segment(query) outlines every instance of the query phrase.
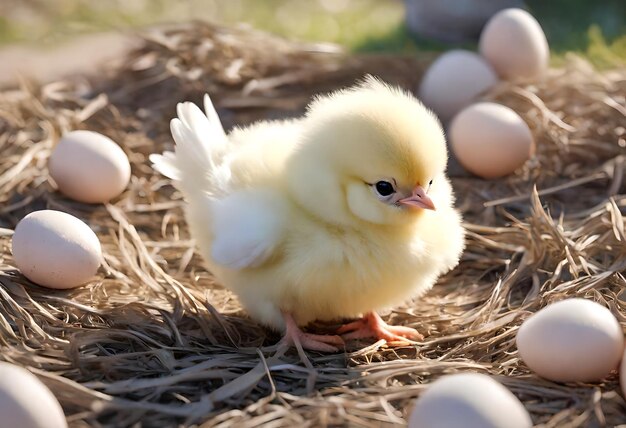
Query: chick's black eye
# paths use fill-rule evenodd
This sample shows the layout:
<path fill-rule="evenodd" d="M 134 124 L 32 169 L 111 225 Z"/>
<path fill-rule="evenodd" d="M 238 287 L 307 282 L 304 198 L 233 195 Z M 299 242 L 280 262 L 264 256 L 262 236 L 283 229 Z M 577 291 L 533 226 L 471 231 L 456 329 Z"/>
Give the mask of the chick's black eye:
<path fill-rule="evenodd" d="M 394 193 L 396 193 L 392 184 L 386 181 L 380 181 L 375 184 L 376 191 L 382 196 L 388 196 Z"/>

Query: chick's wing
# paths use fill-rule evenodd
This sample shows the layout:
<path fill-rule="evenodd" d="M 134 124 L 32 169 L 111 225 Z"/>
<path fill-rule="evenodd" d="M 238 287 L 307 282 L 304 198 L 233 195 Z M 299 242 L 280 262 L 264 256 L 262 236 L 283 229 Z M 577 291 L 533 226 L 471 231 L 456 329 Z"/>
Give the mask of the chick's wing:
<path fill-rule="evenodd" d="M 274 191 L 267 189 L 257 189 L 239 191 L 219 200 L 212 201 L 213 226 L 212 258 L 216 263 L 232 269 L 240 269 L 251 268 L 260 266 L 269 259 L 277 248 L 284 234 L 284 225 L 286 218 L 286 206 L 282 197 Z"/>

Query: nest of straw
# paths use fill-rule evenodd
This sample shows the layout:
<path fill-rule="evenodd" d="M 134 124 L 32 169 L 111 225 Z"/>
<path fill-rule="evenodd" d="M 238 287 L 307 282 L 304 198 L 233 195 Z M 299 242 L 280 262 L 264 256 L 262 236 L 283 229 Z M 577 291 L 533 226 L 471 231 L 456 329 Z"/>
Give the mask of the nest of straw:
<path fill-rule="evenodd" d="M 177 101 L 199 101 L 205 91 L 210 92 L 227 127 L 258 119 L 298 115 L 312 94 L 348 85 L 368 72 L 413 91 L 431 58 L 379 56 L 349 56 L 331 46 L 297 44 L 244 28 L 228 29 L 200 23 L 150 31 L 139 49 L 103 75 L 39 85 L 29 82 L 0 91 L 0 275 L 0 359 L 27 367 L 48 385 L 61 402 L 71 426 L 244 426 L 403 425 L 415 398 L 438 376 L 463 370 L 491 374 L 521 399 L 537 425 L 548 427 L 614 426 L 626 420 L 626 405 L 614 373 L 599 384 L 559 384 L 538 378 L 520 360 L 513 340 L 523 320 L 548 303 L 570 297 L 583 297 L 604 304 L 626 327 L 626 258 L 624 162 L 626 151 L 626 69 L 597 72 L 581 59 L 573 58 L 539 82 L 503 84 L 484 97 L 513 107 L 529 124 L 537 143 L 537 156 L 507 179 L 486 181 L 464 175 L 452 177 L 468 233 L 467 249 L 458 268 L 442 278 L 429 294 L 386 315 L 391 322 L 415 327 L 427 337 L 417 346 L 390 350 L 381 343 L 354 342 L 344 354 L 309 354 L 314 368 L 305 367 L 295 353 L 276 352 L 277 336 L 248 319 L 233 295 L 216 284 L 198 256 L 183 219 L 181 195 L 148 165 L 147 155 L 172 147 L 167 125 Z M 59 209 L 85 220 L 102 241 L 105 262 L 93 282 L 70 291 L 45 290 L 31 283 L 15 269 L 10 250 L 11 231 L 25 214 L 43 208 Z M 74 129 L 90 129 L 107 135 L 119 143 L 131 159 L 133 177 L 126 193 L 109 205 L 86 205 L 63 198 L 50 183 L 45 162 L 61 133 Z"/>

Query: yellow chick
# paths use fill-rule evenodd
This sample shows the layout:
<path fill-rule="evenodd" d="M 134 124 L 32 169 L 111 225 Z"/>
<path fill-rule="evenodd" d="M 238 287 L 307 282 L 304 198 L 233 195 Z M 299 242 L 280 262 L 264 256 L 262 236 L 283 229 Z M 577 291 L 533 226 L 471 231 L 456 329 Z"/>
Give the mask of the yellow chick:
<path fill-rule="evenodd" d="M 298 120 L 260 122 L 225 134 L 209 96 L 205 96 L 205 115 L 193 103 L 180 103 L 170 128 L 176 144 L 176 151 L 150 156 L 156 170 L 172 178 L 186 199 L 186 221 L 212 273 L 226 287 L 235 292 L 251 317 L 285 334 L 284 341 L 308 349 L 332 352 L 344 344 L 341 336 L 304 333 L 300 328 L 313 321 L 363 317 L 338 329 L 343 338 L 371 337 L 402 343 L 422 337 L 414 328 L 387 325 L 376 312 L 428 291 L 439 276 L 457 265 L 465 241 L 460 215 L 453 207 L 452 189 L 445 175 L 448 154 L 442 129 L 435 116 L 410 94 L 391 87 L 373 77 L 369 77 L 354 87 L 316 98 L 309 106 L 306 114 Z"/>

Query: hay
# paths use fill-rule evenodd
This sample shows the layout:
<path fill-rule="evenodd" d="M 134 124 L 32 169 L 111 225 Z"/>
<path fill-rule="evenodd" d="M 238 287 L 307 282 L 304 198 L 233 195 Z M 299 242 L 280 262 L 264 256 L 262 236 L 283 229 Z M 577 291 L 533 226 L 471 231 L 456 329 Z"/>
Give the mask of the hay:
<path fill-rule="evenodd" d="M 313 370 L 304 366 L 295 352 L 278 350 L 274 345 L 279 338 L 246 318 L 233 295 L 216 285 L 195 251 L 181 213 L 181 196 L 148 166 L 147 155 L 171 147 L 167 124 L 178 100 L 199 100 L 206 89 L 213 95 L 227 126 L 263 118 L 300 114 L 310 94 L 348 84 L 368 72 L 413 90 L 429 60 L 398 57 L 350 57 L 326 46 L 295 44 L 247 29 L 227 29 L 196 23 L 151 32 L 142 46 L 107 75 L 40 86 L 28 82 L 0 93 L 0 228 L 0 358 L 27 367 L 50 387 L 62 404 L 71 426 L 163 426 L 201 424 L 205 426 L 375 426 L 404 424 L 413 400 L 440 374 L 475 370 L 494 376 L 522 400 L 536 424 L 547 427 L 614 426 L 626 420 L 626 403 L 620 395 L 616 373 L 599 384 L 559 384 L 536 378 L 519 359 L 513 339 L 520 324 L 531 313 L 553 301 L 578 295 L 602 303 L 626 326 L 626 241 L 623 216 L 626 204 L 623 179 L 626 138 L 626 69 L 598 73 L 580 59 L 572 58 L 564 69 L 552 71 L 545 81 L 518 85 L 504 84 L 485 96 L 515 108 L 530 125 L 538 145 L 538 156 L 512 176 L 495 182 L 460 176 L 453 179 L 468 231 L 468 245 L 460 265 L 423 298 L 394 309 L 388 316 L 391 322 L 415 327 L 427 337 L 419 346 L 396 349 L 366 342 L 351 342 L 347 352 L 333 355 L 310 354 Z M 46 290 L 30 283 L 15 270 L 10 253 L 10 231 L 26 213 L 46 207 L 66 211 L 86 221 L 99 234 L 106 261 L 93 282 L 71 291 Z M 56 193 L 47 177 L 46 160 L 60 133 L 79 127 L 101 132 L 119 142 L 131 159 L 133 176 L 127 191 L 114 204 L 89 206 L 71 201 Z"/>

